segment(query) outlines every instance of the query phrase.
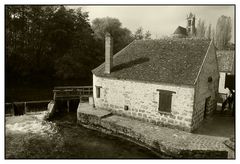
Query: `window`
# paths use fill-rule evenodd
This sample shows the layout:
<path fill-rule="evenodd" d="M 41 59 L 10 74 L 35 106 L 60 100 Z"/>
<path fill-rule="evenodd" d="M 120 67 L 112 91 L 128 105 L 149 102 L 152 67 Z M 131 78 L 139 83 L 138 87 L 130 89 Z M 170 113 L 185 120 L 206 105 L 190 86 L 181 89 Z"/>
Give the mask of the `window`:
<path fill-rule="evenodd" d="M 100 98 L 101 92 L 101 90 L 99 90 L 103 87 L 99 86 L 96 86 L 96 97 L 99 98 Z"/>
<path fill-rule="evenodd" d="M 213 79 L 210 75 L 208 78 L 208 89 L 210 90 L 214 89 Z"/>
<path fill-rule="evenodd" d="M 159 112 L 162 112 L 171 113 L 172 98 L 172 94 L 175 93 L 177 92 L 175 92 L 164 90 L 156 90 L 159 91 L 159 109 L 158 107 Z"/>
<path fill-rule="evenodd" d="M 208 81 L 210 84 L 213 80 L 211 76 L 208 77 Z"/>
<path fill-rule="evenodd" d="M 232 90 L 235 90 L 235 75 L 228 75 L 227 73 L 225 81 L 225 88 L 228 88 Z"/>

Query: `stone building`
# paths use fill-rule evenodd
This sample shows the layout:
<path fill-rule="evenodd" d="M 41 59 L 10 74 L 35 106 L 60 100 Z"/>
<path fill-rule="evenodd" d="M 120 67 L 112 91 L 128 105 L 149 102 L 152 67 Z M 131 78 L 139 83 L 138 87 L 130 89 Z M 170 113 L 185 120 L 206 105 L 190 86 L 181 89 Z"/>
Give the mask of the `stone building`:
<path fill-rule="evenodd" d="M 108 33 L 105 40 L 105 62 L 93 70 L 93 94 L 95 107 L 112 111 L 113 113 L 146 121 L 160 125 L 179 129 L 187 131 L 192 131 L 197 128 L 205 117 L 211 114 L 216 107 L 216 99 L 218 92 L 218 87 L 219 75 L 215 47 L 212 41 L 200 39 L 183 39 L 177 38 L 154 40 L 135 40 L 119 52 L 113 56 L 112 51 L 112 38 Z"/>
<path fill-rule="evenodd" d="M 195 19 L 195 14 L 194 16 L 191 12 L 187 17 L 187 22 L 186 29 L 189 36 L 195 36 L 196 34 Z"/>
<path fill-rule="evenodd" d="M 195 37 L 196 35 L 195 19 L 195 14 L 194 16 L 191 12 L 188 16 L 187 14 L 186 22 L 187 22 L 186 28 L 182 27 L 183 26 L 178 26 L 176 30 L 174 32 L 172 36 L 176 38 L 192 37 Z"/>

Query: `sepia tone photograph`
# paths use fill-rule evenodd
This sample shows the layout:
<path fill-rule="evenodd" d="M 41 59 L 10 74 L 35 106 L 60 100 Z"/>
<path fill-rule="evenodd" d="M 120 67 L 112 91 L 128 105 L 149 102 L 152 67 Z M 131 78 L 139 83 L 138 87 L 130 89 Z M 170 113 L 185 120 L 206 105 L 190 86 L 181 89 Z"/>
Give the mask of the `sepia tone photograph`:
<path fill-rule="evenodd" d="M 194 5 L 83 5 L 58 4 L 54 5 L 31 5 L 23 4 L 8 5 L 4 4 L 5 62 L 5 106 L 4 113 L 5 159 L 236 159 L 235 150 L 236 127 L 235 114 L 235 62 L 236 7 L 234 4 Z"/>

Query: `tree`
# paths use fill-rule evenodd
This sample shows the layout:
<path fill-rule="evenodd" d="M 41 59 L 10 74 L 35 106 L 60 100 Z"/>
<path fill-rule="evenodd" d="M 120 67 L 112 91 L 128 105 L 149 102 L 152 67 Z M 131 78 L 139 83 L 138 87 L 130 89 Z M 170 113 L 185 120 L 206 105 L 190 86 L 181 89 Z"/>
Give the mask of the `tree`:
<path fill-rule="evenodd" d="M 216 29 L 212 28 L 211 33 L 211 39 L 212 37 L 215 42 L 215 30 Z"/>
<path fill-rule="evenodd" d="M 52 32 L 52 36 L 55 41 L 54 48 L 57 48 L 53 51 L 57 54 L 54 66 L 56 73 L 55 72 L 56 77 L 66 79 L 77 79 L 81 78 L 83 79 L 90 78 L 91 74 L 91 70 L 96 66 L 95 54 L 95 41 L 93 37 L 93 31 L 88 21 L 88 15 L 86 12 L 82 12 L 80 7 L 75 10 L 71 9 L 67 9 L 62 6 L 56 13 L 52 20 L 54 27 Z"/>
<path fill-rule="evenodd" d="M 104 17 L 106 18 L 97 18 L 92 21 L 92 30 L 93 28 L 95 38 L 100 42 L 98 43 L 103 43 L 100 45 L 104 46 L 104 41 L 106 32 L 109 32 L 113 38 L 114 45 L 113 48 L 113 53 L 115 53 L 119 51 L 127 45 L 133 40 L 132 36 L 131 31 L 126 28 L 123 28 L 121 23 L 118 19 L 109 17 Z M 101 53 L 104 54 L 104 52 Z M 102 57 L 104 57 L 103 55 Z"/>
<path fill-rule="evenodd" d="M 206 36 L 207 39 L 212 39 L 212 33 L 211 35 L 212 31 L 211 25 L 210 23 L 207 29 Z"/>
<path fill-rule="evenodd" d="M 216 29 L 216 40 L 215 38 L 217 48 L 220 49 L 225 49 L 229 43 L 229 42 L 231 38 L 231 31 L 232 29 L 231 18 L 223 15 L 220 17 L 219 17 L 217 22 Z"/>
<path fill-rule="evenodd" d="M 7 14 L 6 20 L 7 24 L 6 25 L 6 57 L 7 55 L 6 65 L 9 76 L 13 75 L 14 76 L 20 76 L 24 77 L 32 75 L 35 70 L 40 70 L 44 64 L 39 65 L 40 61 L 44 55 L 44 49 L 42 45 L 45 43 L 41 41 L 43 36 L 43 28 L 46 22 L 44 14 L 45 14 L 43 7 L 31 6 L 6 6 L 6 16 Z"/>
<path fill-rule="evenodd" d="M 145 32 L 144 39 L 151 39 L 151 34 L 149 30 Z"/>
<path fill-rule="evenodd" d="M 6 70 L 7 80 L 24 79 L 25 82 L 27 78 L 32 84 L 32 80 L 39 81 L 39 79 L 49 79 L 49 77 L 53 79 L 59 78 L 60 79 L 76 79 L 88 77 L 91 77 L 91 71 L 96 65 L 100 64 L 99 60 L 95 60 L 95 56 L 99 52 L 94 48 L 97 44 L 93 36 L 93 32 L 88 21 L 88 14 L 81 11 L 81 8 L 75 9 L 69 9 L 62 6 L 6 6 Z"/>
<path fill-rule="evenodd" d="M 134 37 L 136 40 L 140 40 L 144 38 L 143 28 L 141 27 L 140 27 L 135 31 L 134 36 Z"/>
<path fill-rule="evenodd" d="M 144 34 L 144 31 L 142 27 L 140 27 L 135 31 L 134 35 L 134 39 L 138 40 L 147 39 L 151 39 L 151 34 L 149 30 L 147 30 Z"/>
<path fill-rule="evenodd" d="M 199 20 L 197 26 L 196 33 L 198 38 L 204 38 L 205 36 L 206 26 L 205 25 L 205 21 L 204 21 L 200 19 Z"/>

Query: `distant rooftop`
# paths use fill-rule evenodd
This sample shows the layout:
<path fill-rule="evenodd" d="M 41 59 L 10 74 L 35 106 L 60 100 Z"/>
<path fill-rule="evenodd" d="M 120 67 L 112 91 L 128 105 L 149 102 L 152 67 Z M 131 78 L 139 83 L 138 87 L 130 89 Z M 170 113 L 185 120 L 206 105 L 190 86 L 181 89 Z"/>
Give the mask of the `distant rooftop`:
<path fill-rule="evenodd" d="M 92 71 L 96 76 L 130 80 L 144 81 L 151 82 L 168 83 L 175 84 L 194 85 L 194 83 L 210 43 L 210 40 L 202 39 L 188 39 L 170 38 L 165 39 L 155 40 L 138 40 L 134 41 L 114 56 L 113 63 L 114 66 L 112 70 L 111 74 L 104 74 L 104 63 Z"/>
<path fill-rule="evenodd" d="M 182 27 L 183 26 L 178 26 L 174 33 L 172 34 L 175 34 L 187 36 L 187 32 L 186 28 Z"/>

